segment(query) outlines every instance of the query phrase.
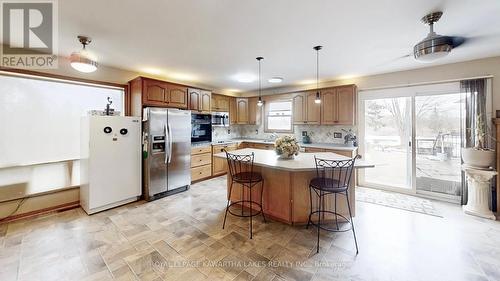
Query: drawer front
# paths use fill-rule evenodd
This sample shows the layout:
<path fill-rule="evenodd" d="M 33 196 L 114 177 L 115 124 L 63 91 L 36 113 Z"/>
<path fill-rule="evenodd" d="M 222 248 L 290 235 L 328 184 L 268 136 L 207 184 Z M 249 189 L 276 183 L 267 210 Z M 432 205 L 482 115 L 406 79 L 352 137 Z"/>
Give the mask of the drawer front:
<path fill-rule="evenodd" d="M 192 181 L 196 181 L 202 179 L 207 178 L 211 176 L 211 165 L 203 165 L 205 166 L 196 167 L 191 169 L 191 179 Z"/>
<path fill-rule="evenodd" d="M 254 143 L 253 146 L 253 148 L 267 150 L 273 150 L 274 148 L 274 144 L 268 144 Z"/>
<path fill-rule="evenodd" d="M 213 148 L 213 153 L 215 154 L 220 153 L 225 151 L 223 150 L 230 151 L 238 149 L 237 144 L 228 144 L 226 145 L 214 145 Z"/>
<path fill-rule="evenodd" d="M 211 164 L 212 160 L 211 162 L 212 157 L 211 153 L 207 153 L 203 154 L 191 155 L 191 167 L 197 167 L 199 166 Z"/>
<path fill-rule="evenodd" d="M 325 152 L 325 149 L 317 148 L 310 147 L 306 147 L 305 150 L 305 152 L 311 153 L 320 152 Z"/>
<path fill-rule="evenodd" d="M 201 154 L 206 153 L 211 153 L 211 147 L 210 145 L 208 146 L 195 146 L 191 148 L 191 155 Z"/>

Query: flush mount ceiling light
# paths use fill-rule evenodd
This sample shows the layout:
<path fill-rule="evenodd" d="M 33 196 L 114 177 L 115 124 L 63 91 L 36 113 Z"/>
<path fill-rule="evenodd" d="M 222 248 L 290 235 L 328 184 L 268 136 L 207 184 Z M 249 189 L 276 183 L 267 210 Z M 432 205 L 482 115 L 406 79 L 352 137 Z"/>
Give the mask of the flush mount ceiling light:
<path fill-rule="evenodd" d="M 98 65 L 96 60 L 86 49 L 86 45 L 91 44 L 91 38 L 86 36 L 78 36 L 78 40 L 83 46 L 82 50 L 77 52 L 73 52 L 70 57 L 70 63 L 73 68 L 81 72 L 88 73 L 96 71 Z"/>
<path fill-rule="evenodd" d="M 265 58 L 261 57 L 257 57 L 258 63 L 259 83 L 259 95 L 257 104 L 259 107 L 263 105 L 263 103 L 261 95 L 261 61 Z"/>
<path fill-rule="evenodd" d="M 279 77 L 273 77 L 267 80 L 269 81 L 267 82 L 272 83 L 281 83 L 283 80 L 283 78 Z"/>
<path fill-rule="evenodd" d="M 312 48 L 315 50 L 316 50 L 316 83 L 317 87 L 316 88 L 316 92 L 315 103 L 317 104 L 321 103 L 321 99 L 319 89 L 319 52 L 322 48 L 322 46 L 316 46 Z"/>
<path fill-rule="evenodd" d="M 240 73 L 240 74 L 235 75 L 234 78 L 237 81 L 241 83 L 250 83 L 255 81 L 255 76 L 251 74 Z"/>

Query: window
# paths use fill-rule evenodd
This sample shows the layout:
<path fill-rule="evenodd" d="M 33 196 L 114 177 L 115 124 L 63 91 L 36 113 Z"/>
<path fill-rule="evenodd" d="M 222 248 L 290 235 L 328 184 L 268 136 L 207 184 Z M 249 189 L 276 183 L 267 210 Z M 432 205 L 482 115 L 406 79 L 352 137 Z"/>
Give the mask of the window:
<path fill-rule="evenodd" d="M 265 132 L 282 132 L 286 133 L 293 132 L 292 117 L 292 104 L 291 100 L 281 100 L 277 101 L 271 101 L 266 104 L 266 109 Z"/>
<path fill-rule="evenodd" d="M 80 159 L 80 119 L 91 110 L 104 110 L 108 96 L 114 101 L 111 107 L 123 114 L 124 110 L 124 89 L 116 87 L 107 87 L 99 85 L 75 83 L 68 81 L 45 79 L 41 77 L 0 75 L 0 167 L 7 167 L 38 164 L 76 159 Z"/>

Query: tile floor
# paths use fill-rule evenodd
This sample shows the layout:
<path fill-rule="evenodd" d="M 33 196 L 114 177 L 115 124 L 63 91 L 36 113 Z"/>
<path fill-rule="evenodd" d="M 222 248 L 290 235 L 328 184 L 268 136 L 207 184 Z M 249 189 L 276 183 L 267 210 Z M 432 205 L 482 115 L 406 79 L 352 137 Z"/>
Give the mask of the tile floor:
<path fill-rule="evenodd" d="M 264 223 L 257 219 L 253 240 L 248 239 L 248 221 L 229 216 L 226 230 L 221 229 L 225 203 L 225 178 L 221 177 L 193 185 L 190 191 L 149 203 L 139 202 L 90 216 L 86 215 L 80 208 L 47 216 L 0 225 L 0 280 L 194 280 L 427 280 L 500 280 L 500 223 L 463 215 L 459 207 L 443 203 L 435 203 L 443 214 L 442 218 L 357 201 L 357 215 L 355 222 L 361 252 L 356 257 L 351 233 L 321 235 L 321 252 L 315 253 L 315 231 L 274 222 Z"/>

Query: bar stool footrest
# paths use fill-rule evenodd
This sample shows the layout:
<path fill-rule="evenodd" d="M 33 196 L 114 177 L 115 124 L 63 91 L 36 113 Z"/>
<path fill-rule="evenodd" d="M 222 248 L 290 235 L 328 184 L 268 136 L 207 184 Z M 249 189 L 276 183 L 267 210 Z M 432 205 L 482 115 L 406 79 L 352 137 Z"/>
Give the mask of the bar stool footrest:
<path fill-rule="evenodd" d="M 311 216 L 315 215 L 313 214 L 318 214 L 319 217 L 322 213 L 326 213 L 335 215 L 340 217 L 344 219 L 346 221 L 339 221 L 339 225 L 341 223 L 348 223 L 349 227 L 345 229 L 341 228 L 337 229 L 335 227 L 335 229 L 324 227 L 321 223 L 319 226 L 320 229 L 330 232 L 346 232 L 351 230 L 352 228 L 352 223 L 348 218 L 343 215 L 340 214 L 332 211 L 323 210 L 321 211 L 315 211 L 311 213 L 310 213 L 308 225 L 312 225 L 316 227 L 317 228 L 318 227 L 318 223 L 311 220 Z M 333 221 L 333 224 L 335 224 L 335 221 Z"/>
<path fill-rule="evenodd" d="M 235 201 L 228 205 L 228 212 L 232 215 L 236 216 L 237 217 L 253 217 L 261 214 L 262 213 L 262 208 L 261 204 L 258 203 L 253 201 L 245 200 L 238 200 L 240 201 Z M 249 209 L 249 214 L 245 214 L 241 215 L 241 213 L 239 214 L 233 213 L 231 209 L 232 205 L 233 206 L 237 204 L 240 204 L 240 207 L 244 209 Z M 251 209 L 252 203 L 254 207 L 255 206 L 259 207 L 261 210 L 256 210 L 252 208 Z M 245 203 L 249 204 L 249 206 L 244 206 Z"/>

